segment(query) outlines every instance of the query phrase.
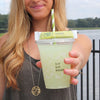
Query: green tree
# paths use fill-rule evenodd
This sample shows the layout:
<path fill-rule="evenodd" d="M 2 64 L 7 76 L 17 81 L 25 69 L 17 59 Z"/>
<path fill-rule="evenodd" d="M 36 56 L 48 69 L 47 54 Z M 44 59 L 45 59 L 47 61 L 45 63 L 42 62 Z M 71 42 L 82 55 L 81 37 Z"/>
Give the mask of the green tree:
<path fill-rule="evenodd" d="M 75 28 L 76 26 L 76 21 L 74 20 L 68 20 L 68 27 L 71 28 Z"/>
<path fill-rule="evenodd" d="M 8 27 L 8 15 L 1 15 L 0 13 L 0 28 L 2 28 L 7 29 Z"/>
<path fill-rule="evenodd" d="M 95 17 L 95 19 L 93 21 L 93 26 L 96 27 L 100 27 L 100 18 Z"/>
<path fill-rule="evenodd" d="M 77 21 L 77 25 L 75 26 L 80 27 L 88 27 L 88 21 L 85 19 L 78 19 Z"/>
<path fill-rule="evenodd" d="M 93 27 L 93 18 L 88 18 L 86 19 L 88 23 L 88 27 Z"/>

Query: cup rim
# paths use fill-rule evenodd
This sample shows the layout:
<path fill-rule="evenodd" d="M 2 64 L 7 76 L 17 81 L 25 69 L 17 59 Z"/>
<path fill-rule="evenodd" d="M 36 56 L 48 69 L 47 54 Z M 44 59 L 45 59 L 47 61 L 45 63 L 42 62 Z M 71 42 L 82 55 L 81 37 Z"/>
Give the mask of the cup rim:
<path fill-rule="evenodd" d="M 45 39 L 36 41 L 37 44 L 59 44 L 64 43 L 62 44 L 66 43 L 64 44 L 69 43 L 73 43 L 75 39 L 71 38 L 56 38 L 54 39 Z"/>

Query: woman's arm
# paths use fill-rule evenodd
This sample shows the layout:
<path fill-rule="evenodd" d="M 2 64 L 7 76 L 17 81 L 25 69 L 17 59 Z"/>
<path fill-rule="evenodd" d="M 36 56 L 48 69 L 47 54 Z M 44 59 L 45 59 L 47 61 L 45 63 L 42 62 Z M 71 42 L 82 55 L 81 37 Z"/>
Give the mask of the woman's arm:
<path fill-rule="evenodd" d="M 77 84 L 78 82 L 78 80 L 74 78 L 74 77 L 78 75 L 80 70 L 84 67 L 88 60 L 89 56 L 91 52 L 92 46 L 91 40 L 85 35 L 81 34 L 78 34 L 78 37 L 73 44 L 72 50 L 71 50 L 69 54 L 70 58 L 65 58 L 64 61 L 66 64 L 71 64 L 71 69 L 65 69 L 64 72 L 65 74 L 70 75 L 72 76 L 71 83 L 73 84 Z"/>
<path fill-rule="evenodd" d="M 73 45 L 72 49 L 70 53 L 75 53 L 77 52 L 79 54 L 81 62 L 82 62 L 81 66 L 77 67 L 79 70 L 82 69 L 87 62 L 90 54 L 91 52 L 92 47 L 92 43 L 90 39 L 85 35 L 82 34 L 78 34 L 78 38 L 76 40 L 73 44 Z M 72 54 L 68 54 L 70 55 Z M 78 55 L 77 54 L 77 56 L 78 56 Z"/>

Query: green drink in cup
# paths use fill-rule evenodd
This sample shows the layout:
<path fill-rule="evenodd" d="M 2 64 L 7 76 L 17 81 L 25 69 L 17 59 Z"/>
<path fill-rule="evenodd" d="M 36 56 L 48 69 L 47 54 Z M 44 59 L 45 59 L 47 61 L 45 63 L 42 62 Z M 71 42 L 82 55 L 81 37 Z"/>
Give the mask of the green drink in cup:
<path fill-rule="evenodd" d="M 65 64 L 64 62 L 64 58 L 69 58 L 69 51 L 71 51 L 73 42 L 74 42 L 74 39 L 77 38 L 77 31 L 58 31 L 56 32 L 35 32 L 35 39 L 39 49 L 40 53 L 41 60 L 43 73 L 45 84 L 46 88 L 51 89 L 57 89 L 70 87 L 70 77 L 69 75 L 65 75 L 64 73 L 64 69 L 70 69 L 70 65 L 69 64 Z"/>
<path fill-rule="evenodd" d="M 74 39 L 77 38 L 77 31 L 56 31 L 55 33 L 55 26 L 54 13 L 54 9 L 51 10 L 52 20 L 52 26 L 53 32 L 35 32 L 35 39 L 39 49 L 40 53 L 40 54 L 42 65 L 43 74 L 46 88 L 51 89 L 57 89 L 70 87 L 70 77 L 69 75 L 65 75 L 64 73 L 64 69 L 70 69 L 70 65 L 68 63 L 68 65 L 64 63 L 64 58 L 68 58 L 69 56 L 69 51 L 71 51 L 73 42 L 74 42 Z"/>

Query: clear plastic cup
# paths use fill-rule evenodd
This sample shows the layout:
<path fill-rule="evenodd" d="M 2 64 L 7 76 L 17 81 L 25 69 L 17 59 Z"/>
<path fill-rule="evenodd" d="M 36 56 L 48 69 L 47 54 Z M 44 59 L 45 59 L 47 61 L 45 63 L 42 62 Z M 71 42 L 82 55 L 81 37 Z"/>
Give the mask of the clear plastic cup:
<path fill-rule="evenodd" d="M 74 40 L 74 38 L 54 38 L 50 39 L 51 38 L 47 39 L 40 39 L 36 40 L 36 42 L 38 46 L 40 53 L 41 60 L 43 73 L 45 84 L 46 88 L 49 89 L 58 89 L 70 87 L 70 77 L 69 75 L 65 75 L 64 73 L 64 69 L 70 69 L 70 64 L 65 64 L 64 61 L 65 58 L 69 58 L 69 51 L 71 51 Z M 40 36 L 39 35 L 37 35 L 41 33 L 36 32 L 36 35 Z"/>

